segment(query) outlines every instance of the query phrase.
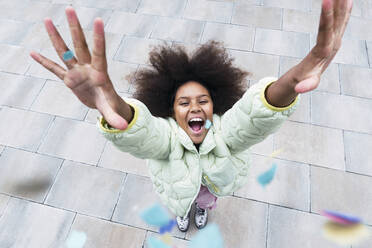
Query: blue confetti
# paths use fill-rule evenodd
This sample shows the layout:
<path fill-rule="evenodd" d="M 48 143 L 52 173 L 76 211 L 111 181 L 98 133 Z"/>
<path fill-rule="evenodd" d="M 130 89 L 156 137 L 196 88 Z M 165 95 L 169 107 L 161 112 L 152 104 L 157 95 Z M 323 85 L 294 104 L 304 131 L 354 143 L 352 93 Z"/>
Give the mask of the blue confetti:
<path fill-rule="evenodd" d="M 172 219 L 173 220 L 170 220 L 168 224 L 160 227 L 160 231 L 159 229 L 160 234 L 163 234 L 167 232 L 171 232 L 171 231 L 176 224 L 176 221 Z"/>
<path fill-rule="evenodd" d="M 152 248 L 172 248 L 163 242 L 153 237 L 149 237 L 148 242 L 149 247 Z"/>
<path fill-rule="evenodd" d="M 149 208 L 143 212 L 141 213 L 141 217 L 147 224 L 159 227 L 161 227 L 165 226 L 169 224 L 170 218 L 166 210 L 158 204 L 155 204 L 153 207 Z"/>
<path fill-rule="evenodd" d="M 208 129 L 210 128 L 212 124 L 210 120 L 208 119 L 207 119 L 205 124 L 205 128 Z"/>
<path fill-rule="evenodd" d="M 334 216 L 337 218 L 339 218 L 347 222 L 356 223 L 360 223 L 361 221 L 361 219 L 357 217 L 343 214 L 338 212 L 327 210 L 322 211 L 327 215 Z"/>
<path fill-rule="evenodd" d="M 265 186 L 271 182 L 274 177 L 277 167 L 277 165 L 276 164 L 272 164 L 274 165 L 267 171 L 261 174 L 258 178 L 258 182 L 263 186 Z"/>
<path fill-rule="evenodd" d="M 190 248 L 204 248 L 209 247 L 218 248 L 222 248 L 224 247 L 223 240 L 219 231 L 219 230 L 216 224 L 211 224 L 206 227 L 200 231 L 198 233 L 191 241 L 190 244 Z"/>
<path fill-rule="evenodd" d="M 86 234 L 83 232 L 73 231 L 69 236 L 67 240 L 66 244 L 68 248 L 82 248 L 84 245 L 86 241 Z"/>
<path fill-rule="evenodd" d="M 71 60 L 74 56 L 73 52 L 69 50 L 67 51 L 63 54 L 63 60 L 66 61 Z"/>

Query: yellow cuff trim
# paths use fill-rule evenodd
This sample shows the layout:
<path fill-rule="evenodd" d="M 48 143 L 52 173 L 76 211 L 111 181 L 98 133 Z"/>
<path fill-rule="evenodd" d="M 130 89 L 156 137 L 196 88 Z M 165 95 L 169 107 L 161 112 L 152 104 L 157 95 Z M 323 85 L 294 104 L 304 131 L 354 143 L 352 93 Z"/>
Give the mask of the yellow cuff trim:
<path fill-rule="evenodd" d="M 124 130 L 122 130 L 110 127 L 110 126 L 107 122 L 102 116 L 100 119 L 100 128 L 106 132 L 113 133 L 118 133 L 123 132 L 130 129 L 135 123 L 137 121 L 138 117 L 138 111 L 139 113 L 137 106 L 133 105 L 135 104 L 127 103 L 128 104 L 134 109 L 134 115 L 131 121 L 128 125 L 128 127 Z"/>
<path fill-rule="evenodd" d="M 265 87 L 264 86 L 261 92 L 260 97 L 264 105 L 268 108 L 274 111 L 278 111 L 278 112 L 287 110 L 289 109 L 296 104 L 298 100 L 298 95 L 296 98 L 289 106 L 283 107 L 276 107 L 268 103 L 265 96 L 266 89 L 273 83 L 276 81 L 275 79 L 275 81 L 271 81 L 267 83 Z"/>

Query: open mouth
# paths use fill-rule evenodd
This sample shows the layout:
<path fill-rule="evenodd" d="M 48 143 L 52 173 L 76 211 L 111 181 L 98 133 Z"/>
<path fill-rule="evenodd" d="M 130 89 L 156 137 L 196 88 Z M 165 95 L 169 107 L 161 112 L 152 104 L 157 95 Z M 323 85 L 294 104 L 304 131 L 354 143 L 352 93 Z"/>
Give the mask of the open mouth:
<path fill-rule="evenodd" d="M 193 133 L 197 134 L 201 132 L 203 129 L 204 123 L 205 123 L 203 119 L 199 118 L 193 118 L 188 121 L 188 124 Z"/>

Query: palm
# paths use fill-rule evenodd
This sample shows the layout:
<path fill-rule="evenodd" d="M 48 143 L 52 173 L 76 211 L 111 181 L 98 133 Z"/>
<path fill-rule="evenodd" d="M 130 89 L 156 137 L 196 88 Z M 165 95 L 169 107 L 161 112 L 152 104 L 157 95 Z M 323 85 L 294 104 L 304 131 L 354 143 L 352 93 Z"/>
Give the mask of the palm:
<path fill-rule="evenodd" d="M 68 60 L 64 60 L 67 70 L 54 62 L 37 53 L 33 52 L 30 54 L 35 60 L 53 73 L 65 83 L 79 99 L 82 103 L 91 108 L 97 109 L 111 125 L 112 122 L 114 127 L 122 129 L 126 127 L 127 123 L 113 108 L 115 100 L 119 97 L 115 91 L 107 72 L 107 63 L 105 51 L 105 40 L 104 36 L 103 23 L 101 19 L 96 19 L 94 23 L 94 42 L 92 55 L 88 48 L 81 26 L 74 10 L 68 6 L 66 13 L 71 32 L 75 50 L 76 56 Z M 63 55 L 68 49 L 65 43 L 61 37 L 50 19 L 45 19 L 45 27 L 56 51 L 60 58 L 63 59 Z"/>

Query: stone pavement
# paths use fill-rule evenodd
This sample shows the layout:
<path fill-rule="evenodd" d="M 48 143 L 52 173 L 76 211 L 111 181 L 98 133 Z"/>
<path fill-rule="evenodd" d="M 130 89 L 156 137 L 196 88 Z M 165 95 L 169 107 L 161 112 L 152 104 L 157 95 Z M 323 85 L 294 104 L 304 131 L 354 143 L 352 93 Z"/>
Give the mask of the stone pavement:
<path fill-rule="evenodd" d="M 140 211 L 158 201 L 152 187 L 144 161 L 118 151 L 99 134 L 95 126 L 97 112 L 82 105 L 61 81 L 30 58 L 29 51 L 35 50 L 50 58 L 60 62 L 50 43 L 42 22 L 45 17 L 51 17 L 68 44 L 72 47 L 64 11 L 67 4 L 75 7 L 90 44 L 92 35 L 92 24 L 95 17 L 102 17 L 105 24 L 110 77 L 123 97 L 134 91 L 125 78 L 128 73 L 146 65 L 150 47 L 165 41 L 184 45 L 191 50 L 209 39 L 222 40 L 238 65 L 253 73 L 249 78 L 251 85 L 264 76 L 280 76 L 304 57 L 315 43 L 321 0 L 39 0 L 0 0 L 0 153 L 0 247 L 30 248 L 63 247 L 68 236 L 73 230 L 85 232 L 87 236 L 85 247 L 147 247 L 146 240 L 151 236 L 157 236 L 157 230 L 143 223 L 139 217 Z M 326 209 L 350 213 L 361 217 L 372 228 L 372 62 L 372 0 L 354 0 L 354 7 L 341 49 L 323 76 L 320 87 L 311 93 L 303 95 L 300 107 L 278 132 L 253 148 L 253 163 L 248 184 L 232 196 L 219 199 L 217 209 L 210 214 L 210 221 L 219 224 L 227 248 L 252 247 L 258 248 L 305 247 L 337 247 L 322 237 L 321 228 L 325 220 L 320 214 L 321 210 Z M 259 187 L 256 176 L 270 167 L 266 157 L 279 148 L 285 148 L 275 159 L 278 168 L 275 180 L 266 188 Z M 197 232 L 193 225 L 187 234 L 173 230 L 174 243 L 178 248 L 187 246 L 191 237 Z M 372 247 L 370 239 L 354 248 Z"/>

